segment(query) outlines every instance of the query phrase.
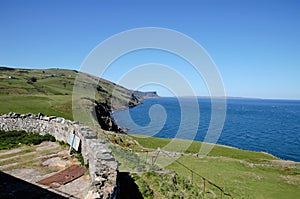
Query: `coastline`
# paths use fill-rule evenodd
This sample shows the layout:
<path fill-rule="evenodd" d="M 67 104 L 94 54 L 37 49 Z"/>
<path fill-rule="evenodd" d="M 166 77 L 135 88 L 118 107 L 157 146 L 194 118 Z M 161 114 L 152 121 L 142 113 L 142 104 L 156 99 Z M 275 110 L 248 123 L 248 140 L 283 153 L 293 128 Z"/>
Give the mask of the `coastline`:
<path fill-rule="evenodd" d="M 260 153 L 268 155 L 283 161 L 289 161 L 297 163 L 300 163 L 300 161 L 297 160 L 297 158 L 292 158 L 292 159 L 281 157 L 278 156 L 272 153 L 267 152 L 262 150 L 257 150 L 245 149 L 241 147 L 234 146 L 222 144 L 214 144 L 217 146 L 239 150 L 242 150 L 251 152 L 256 153 Z M 117 125 L 123 129 L 125 134 L 127 134 L 131 136 L 135 136 L 138 134 L 133 134 L 127 133 L 131 130 L 126 127 L 123 127 L 118 124 Z M 154 137 L 152 138 L 167 139 L 174 139 L 172 138 Z M 127 107 L 129 108 L 127 109 L 136 107 L 142 104 L 143 104 L 144 99 L 143 101 L 142 99 L 141 104 L 138 105 L 133 107 Z M 122 110 L 118 110 L 113 112 L 112 114 L 117 113 L 115 112 L 120 111 L 124 110 L 123 108 Z M 195 140 L 193 141 L 197 142 L 202 143 L 201 141 Z M 115 119 L 115 117 L 111 116 Z M 165 97 L 160 97 L 163 98 Z M 281 101 L 283 100 L 278 100 Z M 190 141 L 192 140 L 187 140 Z M 142 134 L 141 136 L 143 136 Z M 208 144 L 210 144 L 209 142 Z"/>

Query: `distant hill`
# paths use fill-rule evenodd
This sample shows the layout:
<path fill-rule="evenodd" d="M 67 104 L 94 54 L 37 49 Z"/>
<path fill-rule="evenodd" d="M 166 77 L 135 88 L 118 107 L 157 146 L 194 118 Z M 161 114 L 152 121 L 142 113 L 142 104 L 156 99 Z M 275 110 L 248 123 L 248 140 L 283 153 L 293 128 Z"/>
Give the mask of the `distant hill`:
<path fill-rule="evenodd" d="M 138 105 L 146 97 L 154 96 L 154 94 L 132 91 L 107 80 L 73 70 L 59 69 L 55 68 L 49 69 L 21 69 L 4 67 L 0 67 L 0 97 L 1 101 L 0 108 L 0 113 L 16 112 L 21 113 L 29 113 L 27 112 L 37 113 L 41 112 L 48 115 L 54 115 L 63 117 L 69 119 L 73 119 L 72 108 L 72 97 L 74 82 L 77 75 L 81 75 L 86 81 L 80 82 L 83 90 L 90 88 L 95 89 L 95 101 L 88 99 L 81 99 L 84 101 L 89 101 L 96 106 L 105 106 L 105 110 L 111 111 L 121 109 Z M 91 79 L 99 81 L 97 85 L 89 83 Z"/>

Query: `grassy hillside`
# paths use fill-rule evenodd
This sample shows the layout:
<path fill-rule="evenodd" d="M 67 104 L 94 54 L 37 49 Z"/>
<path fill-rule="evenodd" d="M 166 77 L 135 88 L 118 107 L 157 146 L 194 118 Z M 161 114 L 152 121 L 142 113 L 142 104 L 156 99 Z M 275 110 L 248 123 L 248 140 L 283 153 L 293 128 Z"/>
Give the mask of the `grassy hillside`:
<path fill-rule="evenodd" d="M 202 146 L 202 142 L 193 141 L 188 150 L 181 154 L 177 154 L 176 158 L 161 154 L 157 157 L 157 164 L 162 164 L 166 162 L 173 162 L 166 168 L 189 180 L 193 179 L 193 183 L 201 187 L 203 180 L 197 174 L 208 178 L 236 198 L 300 198 L 300 163 L 281 160 L 269 154 L 238 149 L 224 146 L 216 145 L 206 158 L 200 158 L 195 155 Z M 170 142 L 170 139 L 154 138 L 144 138 L 133 136 L 143 147 L 153 149 L 162 148 Z M 178 146 L 186 144 L 187 140 L 176 140 Z M 219 191 L 214 187 L 210 186 L 211 190 L 218 195 Z M 146 158 L 144 153 L 138 153 L 142 159 Z M 176 147 L 168 150 L 176 151 L 180 147 Z M 194 172 L 193 178 L 190 169 Z M 189 169 L 185 168 L 186 165 Z"/>
<path fill-rule="evenodd" d="M 72 109 L 72 95 L 74 82 L 78 72 L 73 70 L 55 69 L 35 70 L 37 69 L 17 69 L 2 67 L 0 67 L 0 98 L 1 102 L 0 107 L 0 113 L 16 112 L 21 113 L 29 113 L 27 112 L 36 113 L 41 112 L 47 115 L 54 115 L 63 117 L 73 120 Z M 99 102 L 110 102 L 110 97 L 114 89 L 114 103 L 110 105 L 115 109 L 124 108 L 130 105 L 136 105 L 138 101 L 132 98 L 131 91 L 106 80 L 82 73 L 81 74 L 87 82 L 82 82 L 83 91 L 92 87 L 96 92 L 96 100 Z M 91 79 L 99 81 L 98 85 L 93 85 L 89 84 Z"/>

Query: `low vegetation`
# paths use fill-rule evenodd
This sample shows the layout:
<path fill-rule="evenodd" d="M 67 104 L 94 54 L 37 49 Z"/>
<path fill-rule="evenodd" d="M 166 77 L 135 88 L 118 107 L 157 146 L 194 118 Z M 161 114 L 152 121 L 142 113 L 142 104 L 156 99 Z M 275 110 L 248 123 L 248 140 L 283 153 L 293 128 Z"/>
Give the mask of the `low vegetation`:
<path fill-rule="evenodd" d="M 153 191 L 148 184 L 149 183 L 146 183 L 144 179 L 137 174 L 136 173 L 132 173 L 131 176 L 132 177 L 139 188 L 139 190 L 142 195 L 144 199 L 154 199 L 154 195 Z"/>
<path fill-rule="evenodd" d="M 52 135 L 48 134 L 44 135 L 40 135 L 36 133 L 30 133 L 23 131 L 10 131 L 4 132 L 6 131 L 0 131 L 0 150 L 9 149 L 17 147 L 24 145 L 37 145 L 45 141 L 50 141 L 54 142 L 56 140 L 55 139 Z"/>
<path fill-rule="evenodd" d="M 139 136 L 130 136 L 139 142 L 143 147 L 155 149 L 159 148 L 163 148 L 167 146 L 171 141 L 175 143 L 170 146 L 172 147 L 168 146 L 167 150 L 172 151 L 188 153 L 199 153 L 200 150 L 203 144 L 201 142 L 195 141 L 176 139 L 168 139 L 162 138 L 146 137 L 146 138 Z M 207 156 L 218 157 L 224 157 L 242 160 L 253 162 L 262 163 L 266 161 L 275 160 L 279 160 L 279 158 L 266 153 L 249 151 L 247 150 L 243 150 L 231 147 L 219 145 L 215 145 Z M 188 146 L 187 150 L 181 150 L 180 146 Z"/>
<path fill-rule="evenodd" d="M 151 185 L 153 196 L 155 192 L 155 198 L 201 198 L 202 196 L 202 188 L 196 184 L 192 184 L 189 180 L 180 176 L 178 176 L 174 174 L 161 174 L 154 172 L 146 172 L 141 175 L 141 177 L 146 183 L 147 184 Z M 147 191 L 146 193 L 151 193 L 151 191 Z M 206 198 L 209 198 L 208 194 Z M 146 187 L 146 185 L 143 186 Z"/>
<path fill-rule="evenodd" d="M 172 171 L 182 178 L 193 182 L 193 185 L 199 186 L 203 185 L 203 180 L 200 176 L 205 177 L 224 189 L 224 191 L 231 194 L 235 198 L 300 198 L 300 163 L 283 161 L 271 155 L 264 153 L 248 151 L 230 147 L 216 145 L 210 153 L 205 157 L 201 158 L 196 155 L 203 143 L 199 142 L 193 141 L 187 151 L 180 153 L 173 157 L 170 157 L 162 154 L 158 156 L 156 163 L 158 166 L 168 161 L 170 164 L 164 168 Z M 170 139 L 154 138 L 150 137 L 146 138 L 139 137 L 133 136 L 142 146 L 151 149 L 163 148 L 171 141 Z M 215 195 L 220 198 L 220 192 L 215 186 L 209 186 L 209 190 L 213 193 L 204 198 Z M 187 140 L 176 140 L 178 146 L 186 144 Z M 142 159 L 145 155 L 144 153 L 138 153 Z M 145 180 L 152 186 L 154 182 Z M 177 151 L 175 146 L 172 150 Z M 153 189 L 154 193 L 158 190 Z"/>
<path fill-rule="evenodd" d="M 140 158 L 140 156 L 130 149 L 128 148 L 121 147 L 117 145 L 111 145 L 110 148 L 111 148 L 114 155 L 119 162 L 120 163 L 119 167 L 119 171 L 141 172 L 152 170 L 158 170 L 159 168 L 155 165 L 150 164 L 146 162 L 145 161 L 145 160 Z"/>

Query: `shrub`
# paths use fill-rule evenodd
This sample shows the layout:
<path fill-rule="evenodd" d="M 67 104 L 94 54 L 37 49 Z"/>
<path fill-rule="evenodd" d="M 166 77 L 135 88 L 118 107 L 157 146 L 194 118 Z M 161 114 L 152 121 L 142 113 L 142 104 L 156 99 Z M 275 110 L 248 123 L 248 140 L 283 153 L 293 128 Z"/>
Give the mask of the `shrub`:
<path fill-rule="evenodd" d="M 35 77 L 29 77 L 31 78 L 27 78 L 27 83 L 29 84 L 33 84 L 31 83 L 37 82 L 37 78 Z"/>
<path fill-rule="evenodd" d="M 20 146 L 23 144 L 26 145 L 35 145 L 39 144 L 44 141 L 50 141 L 54 142 L 56 140 L 55 139 L 52 135 L 48 134 L 44 135 L 39 135 L 38 133 L 34 133 L 22 131 L 10 131 L 4 132 L 6 131 L 0 131 L 0 150 L 5 149 L 9 149 Z"/>
<path fill-rule="evenodd" d="M 32 82 L 36 82 L 37 80 L 37 78 L 35 77 L 31 77 L 30 80 Z"/>

